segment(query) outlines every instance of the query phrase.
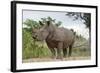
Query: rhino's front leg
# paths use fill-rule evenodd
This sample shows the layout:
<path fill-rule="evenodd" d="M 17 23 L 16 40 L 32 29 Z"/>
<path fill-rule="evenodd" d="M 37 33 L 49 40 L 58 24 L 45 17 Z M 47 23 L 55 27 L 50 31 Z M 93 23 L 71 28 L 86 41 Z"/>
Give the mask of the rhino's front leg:
<path fill-rule="evenodd" d="M 63 57 L 66 58 L 67 54 L 67 48 L 63 48 Z"/>
<path fill-rule="evenodd" d="M 61 42 L 58 43 L 57 52 L 57 59 L 62 59 L 64 57 L 62 55 L 63 43 Z"/>
<path fill-rule="evenodd" d="M 54 48 L 50 48 L 50 50 L 52 54 L 52 58 L 55 59 L 56 57 L 56 52 Z"/>

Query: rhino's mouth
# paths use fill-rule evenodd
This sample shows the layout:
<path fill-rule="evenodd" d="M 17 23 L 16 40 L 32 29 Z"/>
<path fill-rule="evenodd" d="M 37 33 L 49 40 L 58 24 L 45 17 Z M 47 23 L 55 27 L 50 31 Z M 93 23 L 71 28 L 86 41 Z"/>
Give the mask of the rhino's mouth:
<path fill-rule="evenodd" d="M 39 41 L 36 37 L 32 37 L 35 41 Z"/>
<path fill-rule="evenodd" d="M 32 38 L 36 41 L 43 41 L 39 39 L 38 38 L 33 36 Z"/>
<path fill-rule="evenodd" d="M 33 36 L 32 38 L 35 39 L 37 38 Z"/>

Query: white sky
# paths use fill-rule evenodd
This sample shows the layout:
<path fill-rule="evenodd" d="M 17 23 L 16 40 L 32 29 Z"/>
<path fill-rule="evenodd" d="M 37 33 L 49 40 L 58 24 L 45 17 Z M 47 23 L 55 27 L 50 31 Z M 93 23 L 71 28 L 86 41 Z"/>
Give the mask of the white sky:
<path fill-rule="evenodd" d="M 88 39 L 89 37 L 89 30 L 87 29 L 86 28 L 81 19 L 74 21 L 72 20 L 74 19 L 65 15 L 67 12 L 57 12 L 43 11 L 34 11 L 30 10 L 32 11 L 27 10 L 23 10 L 23 22 L 27 19 L 32 19 L 36 21 L 42 20 L 40 19 L 42 18 L 46 18 L 50 16 L 52 19 L 56 19 L 56 23 L 57 21 L 61 21 L 62 22 L 61 27 L 63 27 L 71 29 L 71 28 L 74 29 L 75 32 L 76 30 L 77 34 L 81 34 L 84 38 Z"/>

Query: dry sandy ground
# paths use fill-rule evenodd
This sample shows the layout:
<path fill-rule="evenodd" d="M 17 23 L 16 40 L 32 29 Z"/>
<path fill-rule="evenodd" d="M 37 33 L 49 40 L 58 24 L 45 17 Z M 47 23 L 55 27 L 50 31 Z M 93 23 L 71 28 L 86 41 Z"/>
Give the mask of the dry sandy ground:
<path fill-rule="evenodd" d="M 64 58 L 61 60 L 62 59 L 58 59 L 46 58 L 34 58 L 28 59 L 24 59 L 23 62 L 24 63 L 37 62 L 44 62 L 57 61 L 63 61 L 76 60 L 87 60 L 92 58 L 90 57 L 70 57 L 68 58 Z"/>

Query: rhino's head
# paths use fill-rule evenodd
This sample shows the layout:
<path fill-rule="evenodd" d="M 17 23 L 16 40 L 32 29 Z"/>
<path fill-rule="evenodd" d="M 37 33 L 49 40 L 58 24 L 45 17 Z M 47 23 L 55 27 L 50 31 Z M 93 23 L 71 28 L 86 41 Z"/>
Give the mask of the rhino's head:
<path fill-rule="evenodd" d="M 47 23 L 45 23 L 45 24 L 40 21 L 39 20 L 39 24 L 43 26 L 39 29 L 33 29 L 33 33 L 32 36 L 33 38 L 38 40 L 41 41 L 46 40 L 46 39 L 49 35 L 51 32 L 52 30 L 53 32 L 53 28 L 51 23 L 49 22 L 51 21 L 47 21 Z"/>

